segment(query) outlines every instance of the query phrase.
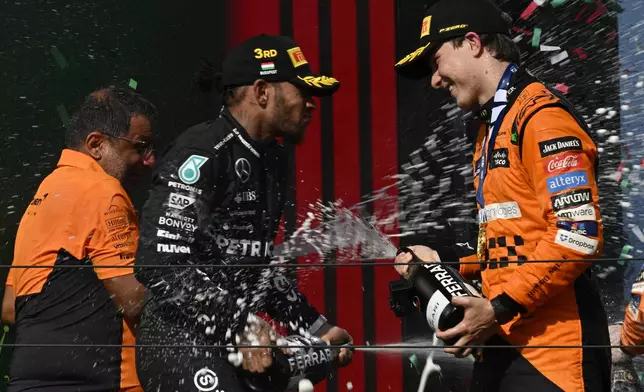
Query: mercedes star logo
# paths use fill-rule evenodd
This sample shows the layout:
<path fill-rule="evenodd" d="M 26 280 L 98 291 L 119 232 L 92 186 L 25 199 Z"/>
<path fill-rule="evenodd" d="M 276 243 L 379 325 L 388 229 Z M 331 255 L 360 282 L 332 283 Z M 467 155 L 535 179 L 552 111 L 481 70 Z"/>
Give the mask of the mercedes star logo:
<path fill-rule="evenodd" d="M 250 178 L 251 172 L 251 168 L 250 164 L 248 160 L 244 158 L 240 158 L 236 161 L 235 166 L 235 171 L 242 183 L 246 183 Z"/>

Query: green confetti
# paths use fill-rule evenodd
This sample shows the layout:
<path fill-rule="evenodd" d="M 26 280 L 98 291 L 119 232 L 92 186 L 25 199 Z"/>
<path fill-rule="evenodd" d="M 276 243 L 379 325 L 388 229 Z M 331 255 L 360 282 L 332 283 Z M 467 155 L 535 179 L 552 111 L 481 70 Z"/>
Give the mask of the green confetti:
<path fill-rule="evenodd" d="M 138 82 L 136 80 L 132 79 L 130 79 L 129 82 L 129 87 L 135 90 L 136 90 L 137 86 L 138 86 Z"/>
<path fill-rule="evenodd" d="M 607 3 L 607 8 L 612 11 L 617 11 L 615 12 L 621 13 L 625 10 L 624 9 L 617 1 L 613 0 Z"/>
<path fill-rule="evenodd" d="M 622 255 L 627 255 L 629 254 L 632 249 L 633 251 L 633 246 L 626 244 L 623 248 L 621 252 Z"/>
<path fill-rule="evenodd" d="M 540 46 L 541 32 L 542 32 L 541 28 L 538 28 L 538 27 L 534 29 L 533 33 L 532 46 L 536 48 L 539 48 Z"/>
<path fill-rule="evenodd" d="M 9 327 L 5 325 L 3 329 L 3 333 L 1 338 L 0 339 L 0 352 L 1 352 L 4 341 L 7 334 L 9 330 Z"/>
<path fill-rule="evenodd" d="M 416 370 L 419 371 L 421 370 L 420 367 L 419 363 L 418 358 L 415 353 L 409 357 L 409 360 Z"/>
<path fill-rule="evenodd" d="M 9 326 L 5 325 L 3 326 L 3 330 L 6 334 L 6 332 L 9 332 Z"/>
<path fill-rule="evenodd" d="M 552 7 L 555 8 L 560 6 L 564 4 L 567 0 L 553 0 L 551 3 Z"/>
<path fill-rule="evenodd" d="M 65 58 L 56 46 L 51 46 L 50 51 L 55 60 L 58 64 L 61 69 L 65 69 L 68 65 L 68 63 Z"/>
<path fill-rule="evenodd" d="M 64 105 L 63 104 L 59 104 L 56 108 L 62 123 L 64 124 L 62 125 L 67 125 L 69 121 L 69 116 L 67 111 Z"/>
<path fill-rule="evenodd" d="M 625 259 L 629 259 L 631 258 L 630 253 L 633 249 L 634 248 L 630 245 L 626 244 L 623 248 L 619 257 L 618 264 L 622 266 L 625 264 Z"/>

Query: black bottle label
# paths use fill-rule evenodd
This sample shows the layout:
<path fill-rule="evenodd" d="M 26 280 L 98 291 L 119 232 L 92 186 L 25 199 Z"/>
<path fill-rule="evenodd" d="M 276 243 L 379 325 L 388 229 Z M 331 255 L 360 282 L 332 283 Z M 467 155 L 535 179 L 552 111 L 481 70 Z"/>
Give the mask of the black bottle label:
<path fill-rule="evenodd" d="M 442 292 L 448 301 L 451 301 L 451 297 L 456 296 L 468 296 L 472 295 L 469 291 L 465 284 L 455 271 L 448 267 L 437 264 L 426 264 L 422 266 L 430 272 L 443 289 L 437 287 L 438 290 Z"/>
<path fill-rule="evenodd" d="M 426 319 L 432 330 L 451 328 L 461 321 L 462 316 L 462 312 L 456 312 L 456 307 L 450 303 L 454 296 L 472 296 L 476 291 L 462 279 L 458 273 L 448 266 L 442 265 L 438 263 L 424 264 L 413 275 L 413 279 L 416 287 L 422 286 L 426 302 L 425 313 Z"/>

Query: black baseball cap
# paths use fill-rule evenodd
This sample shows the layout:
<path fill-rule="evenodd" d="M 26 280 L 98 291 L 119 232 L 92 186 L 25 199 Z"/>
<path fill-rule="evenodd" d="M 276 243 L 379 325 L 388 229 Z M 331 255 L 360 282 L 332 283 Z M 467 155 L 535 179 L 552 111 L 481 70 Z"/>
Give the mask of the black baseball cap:
<path fill-rule="evenodd" d="M 284 36 L 274 36 L 262 34 L 248 39 L 232 49 L 224 61 L 222 80 L 224 87 L 235 87 L 253 84 L 257 79 L 262 79 L 268 82 L 290 82 L 309 91 L 312 96 L 330 96 L 339 88 L 340 84 L 338 80 L 329 76 L 313 73 L 301 49 L 292 38 Z"/>
<path fill-rule="evenodd" d="M 491 0 L 439 0 L 427 9 L 421 26 L 420 47 L 398 62 L 395 66 L 397 73 L 407 78 L 414 79 L 425 77 L 431 74 L 431 67 L 425 57 L 441 44 L 452 39 L 463 37 L 469 32 L 481 34 L 500 33 L 510 35 L 510 23 L 504 19 L 503 13 Z"/>

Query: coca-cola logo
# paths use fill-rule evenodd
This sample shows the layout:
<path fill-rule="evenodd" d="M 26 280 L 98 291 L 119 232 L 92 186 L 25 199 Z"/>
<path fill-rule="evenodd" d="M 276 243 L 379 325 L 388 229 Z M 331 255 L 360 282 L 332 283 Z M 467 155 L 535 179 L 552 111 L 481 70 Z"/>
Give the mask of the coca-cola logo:
<path fill-rule="evenodd" d="M 555 157 L 544 162 L 544 170 L 549 174 L 559 172 L 568 169 L 578 168 L 580 160 L 579 158 L 579 154 L 563 154 L 563 155 Z"/>

